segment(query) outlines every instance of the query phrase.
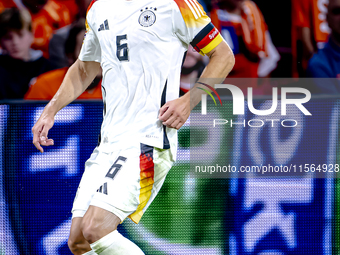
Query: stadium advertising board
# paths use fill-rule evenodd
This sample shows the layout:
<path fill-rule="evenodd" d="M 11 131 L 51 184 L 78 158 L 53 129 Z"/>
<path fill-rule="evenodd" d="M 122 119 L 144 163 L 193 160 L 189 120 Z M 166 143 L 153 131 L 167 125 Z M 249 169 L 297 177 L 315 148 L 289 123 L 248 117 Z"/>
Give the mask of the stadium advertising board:
<path fill-rule="evenodd" d="M 329 178 L 324 174 L 314 179 L 319 164 L 321 174 L 324 164 L 335 171 L 338 127 L 339 100 L 320 99 L 303 104 L 313 116 L 307 116 L 288 106 L 286 119 L 296 119 L 300 125 L 291 129 L 280 125 L 271 128 L 271 121 L 258 128 L 242 125 L 252 119 L 254 125 L 265 118 L 255 115 L 245 107 L 245 115 L 234 117 L 232 110 L 232 101 L 223 101 L 224 107 L 216 107 L 212 100 L 207 100 L 207 115 L 203 119 L 198 105 L 189 120 L 179 132 L 178 161 L 169 174 L 160 193 L 143 217 L 139 226 L 127 219 L 120 227 L 120 231 L 139 245 L 148 254 L 243 254 L 247 255 L 264 254 L 332 254 L 332 249 L 336 249 L 336 227 L 333 223 L 337 216 L 335 204 L 335 179 Z M 0 122 L 1 148 L 0 208 L 2 225 L 1 232 L 1 254 L 11 255 L 22 254 L 70 254 L 67 245 L 67 241 L 71 218 L 70 210 L 83 169 L 84 163 L 96 145 L 102 118 L 102 106 L 100 102 L 78 103 L 67 106 L 57 115 L 54 128 L 50 132 L 49 136 L 54 138 L 55 145 L 42 154 L 36 151 L 32 143 L 31 128 L 43 109 L 43 103 L 14 103 L 1 105 Z M 242 166 L 260 165 L 265 166 L 296 166 L 296 174 L 251 172 L 251 178 L 235 172 L 227 177 L 213 173 L 195 174 L 195 165 L 203 166 L 208 164 L 230 165 L 238 169 Z M 240 125 L 210 125 L 217 119 L 232 119 Z M 255 109 L 265 109 L 272 103 L 267 100 L 254 100 Z M 277 112 L 273 112 L 270 118 L 281 119 Z"/>

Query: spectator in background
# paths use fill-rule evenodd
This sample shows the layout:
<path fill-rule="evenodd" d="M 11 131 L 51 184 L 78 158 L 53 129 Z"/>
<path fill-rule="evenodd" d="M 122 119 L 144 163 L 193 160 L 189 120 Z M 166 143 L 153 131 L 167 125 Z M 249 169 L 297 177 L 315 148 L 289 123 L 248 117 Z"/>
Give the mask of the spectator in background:
<path fill-rule="evenodd" d="M 50 100 L 55 94 L 59 88 L 68 69 L 68 66 L 63 68 L 57 69 L 43 74 L 37 77 L 32 83 L 29 90 L 23 99 L 40 100 Z M 85 21 L 82 19 L 75 24 L 71 28 L 67 39 L 65 45 L 65 52 L 67 56 L 69 67 L 75 62 L 79 55 L 83 40 L 85 32 Z M 99 72 L 97 76 L 90 86 L 87 88 L 85 92 L 78 97 L 78 99 L 102 99 L 101 88 L 101 72 Z"/>
<path fill-rule="evenodd" d="M 24 9 L 20 10 L 16 8 L 12 8 L 6 9 L 0 14 L 0 42 L 3 52 L 0 56 L 0 99 L 14 99 L 23 98 L 28 89 L 31 79 L 45 72 L 52 70 L 53 68 L 49 61 L 42 56 L 42 52 L 31 49 L 31 45 L 34 39 L 32 28 L 31 17 L 28 11 Z"/>
<path fill-rule="evenodd" d="M 328 93 L 332 94 L 336 93 L 340 93 L 340 0 L 330 0 L 328 6 L 327 21 L 331 31 L 328 41 L 325 45 L 323 49 L 319 50 L 310 60 L 308 66 L 307 72 L 308 76 L 318 78 L 338 78 L 336 79 L 328 79 L 316 80 L 316 84 L 317 88 L 316 92 L 321 93 Z"/>
<path fill-rule="evenodd" d="M 71 24 L 75 21 L 78 15 L 78 7 L 75 0 L 24 0 L 18 1 L 10 0 L 6 0 L 4 7 L 6 8 L 15 6 L 20 9 L 28 9 L 31 15 L 32 19 L 32 27 L 34 34 L 34 40 L 32 46 L 33 49 L 41 50 L 46 58 L 50 57 L 49 56 L 49 42 L 55 30 L 56 30 Z M 0 13 L 1 11 L 1 3 L 0 5 Z"/>
<path fill-rule="evenodd" d="M 70 24 L 59 29 L 54 31 L 52 38 L 50 39 L 49 46 L 49 60 L 59 68 L 65 67 L 69 67 L 68 60 L 65 55 L 64 46 L 68 36 L 70 29 Z M 78 14 L 78 19 L 85 19 L 87 9 L 90 4 L 92 0 L 58 0 L 62 3 L 73 1 L 76 3 L 79 11 Z"/>
<path fill-rule="evenodd" d="M 327 42 L 330 31 L 326 18 L 328 0 L 292 0 L 292 47 L 293 69 L 293 77 L 304 76 L 308 61 L 313 54 L 324 47 L 325 43 Z"/>
<path fill-rule="evenodd" d="M 211 19 L 214 25 L 220 30 L 222 35 L 234 52 L 235 58 L 235 66 L 227 78 L 247 78 L 268 77 L 272 71 L 276 68 L 277 63 L 280 58 L 279 54 L 273 44 L 268 30 L 262 14 L 254 2 L 249 0 L 219 0 L 213 7 L 211 14 Z M 257 87 L 257 85 L 253 83 L 253 87 L 255 94 L 263 94 L 263 88 Z M 245 93 L 245 88 L 241 88 Z"/>
<path fill-rule="evenodd" d="M 74 0 L 65 1 L 49 0 L 22 0 L 23 4 L 28 8 L 32 16 L 33 23 L 33 27 L 35 39 L 33 43 L 33 48 L 43 50 L 45 58 L 49 56 L 48 52 L 49 42 L 52 36 L 54 31 L 67 25 L 71 24 L 75 21 L 78 12 L 78 8 Z"/>
<path fill-rule="evenodd" d="M 192 83 L 193 85 L 201 74 L 205 66 L 203 59 L 203 56 L 196 52 L 191 45 L 189 45 L 183 64 L 181 70 L 180 84 L 181 94 L 183 94 L 189 91 Z"/>

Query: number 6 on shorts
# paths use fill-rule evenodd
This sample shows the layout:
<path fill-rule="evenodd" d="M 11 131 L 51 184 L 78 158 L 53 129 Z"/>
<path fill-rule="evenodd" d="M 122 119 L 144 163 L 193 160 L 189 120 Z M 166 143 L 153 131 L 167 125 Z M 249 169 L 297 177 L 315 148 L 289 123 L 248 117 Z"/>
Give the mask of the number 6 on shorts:
<path fill-rule="evenodd" d="M 106 175 L 106 177 L 108 177 L 112 179 L 114 179 L 115 176 L 121 168 L 122 166 L 122 165 L 117 163 L 118 161 L 122 161 L 124 162 L 128 159 L 122 156 L 119 156 L 115 162 L 114 163 L 109 170 Z"/>

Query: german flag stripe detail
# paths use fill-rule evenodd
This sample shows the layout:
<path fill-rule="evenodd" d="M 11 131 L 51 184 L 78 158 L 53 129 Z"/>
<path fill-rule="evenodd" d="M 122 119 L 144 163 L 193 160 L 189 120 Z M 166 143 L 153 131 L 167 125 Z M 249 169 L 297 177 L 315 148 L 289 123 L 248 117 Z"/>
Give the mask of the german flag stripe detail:
<path fill-rule="evenodd" d="M 152 190 L 154 182 L 154 172 L 153 151 L 153 147 L 143 144 L 141 144 L 140 167 L 140 187 L 139 204 L 135 212 L 128 217 L 134 222 L 138 224 L 143 214 L 143 210 L 150 198 L 152 193 Z"/>
<path fill-rule="evenodd" d="M 200 53 L 204 55 L 208 53 L 223 41 L 223 39 L 221 35 L 219 33 L 208 45 L 201 49 Z"/>
<path fill-rule="evenodd" d="M 209 52 L 219 44 L 223 39 L 218 30 L 214 26 L 211 22 L 203 28 L 196 36 L 191 43 L 191 44 L 195 49 L 195 50 L 203 55 L 204 55 Z"/>
<path fill-rule="evenodd" d="M 191 43 L 192 46 L 194 47 L 200 42 L 215 28 L 213 24 L 211 22 L 205 26 L 195 37 Z"/>

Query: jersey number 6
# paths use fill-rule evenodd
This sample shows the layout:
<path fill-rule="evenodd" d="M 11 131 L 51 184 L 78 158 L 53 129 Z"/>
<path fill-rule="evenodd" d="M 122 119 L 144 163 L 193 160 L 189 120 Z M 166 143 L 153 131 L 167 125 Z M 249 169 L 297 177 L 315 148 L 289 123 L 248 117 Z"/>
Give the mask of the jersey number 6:
<path fill-rule="evenodd" d="M 129 61 L 128 56 L 128 44 L 126 43 L 122 43 L 122 41 L 127 40 L 127 36 L 126 34 L 124 35 L 118 35 L 116 38 L 116 43 L 117 49 L 116 54 L 117 58 L 121 61 Z"/>
<path fill-rule="evenodd" d="M 113 179 L 120 169 L 121 169 L 122 165 L 117 163 L 118 161 L 122 161 L 124 162 L 128 159 L 122 156 L 119 156 L 115 162 L 114 163 L 109 170 L 106 175 L 106 177 L 108 177 L 112 179 Z"/>

